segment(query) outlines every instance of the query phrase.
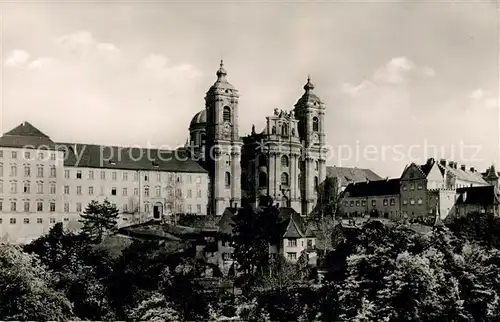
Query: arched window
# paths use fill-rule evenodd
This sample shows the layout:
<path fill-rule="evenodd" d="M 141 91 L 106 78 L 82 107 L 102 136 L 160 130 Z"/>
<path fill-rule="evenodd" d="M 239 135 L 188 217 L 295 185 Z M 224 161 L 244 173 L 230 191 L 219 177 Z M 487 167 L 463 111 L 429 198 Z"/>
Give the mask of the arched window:
<path fill-rule="evenodd" d="M 282 172 L 281 179 L 281 184 L 287 186 L 289 185 L 289 177 L 287 173 L 285 171 L 283 174 Z"/>
<path fill-rule="evenodd" d="M 313 131 L 317 132 L 318 130 L 319 132 L 319 121 L 317 117 L 313 117 L 312 123 L 313 129 Z"/>
<path fill-rule="evenodd" d="M 227 106 L 226 105 L 223 109 L 223 121 L 226 122 L 231 122 L 231 109 Z"/>
<path fill-rule="evenodd" d="M 203 133 L 201 135 L 201 142 L 200 143 L 202 144 L 206 142 L 206 135 L 207 134 Z"/>
<path fill-rule="evenodd" d="M 288 126 L 287 124 L 283 124 L 282 127 L 282 136 L 288 136 Z"/>
<path fill-rule="evenodd" d="M 225 185 L 226 187 L 230 187 L 231 183 L 231 174 L 228 172 L 226 172 L 225 175 Z"/>
<path fill-rule="evenodd" d="M 272 126 L 271 134 L 273 135 L 276 134 L 276 126 Z"/>
<path fill-rule="evenodd" d="M 315 170 L 318 170 L 319 166 L 319 162 L 317 161 L 315 161 Z"/>
<path fill-rule="evenodd" d="M 289 165 L 289 160 L 287 156 L 285 155 L 284 154 L 281 158 L 281 166 L 284 167 L 288 167 Z"/>
<path fill-rule="evenodd" d="M 259 161 L 258 159 L 259 166 L 267 166 L 267 157 L 265 155 L 261 154 L 260 156 L 259 154 Z"/>
<path fill-rule="evenodd" d="M 267 174 L 263 172 L 260 172 L 259 175 L 259 187 L 266 187 L 267 185 Z"/>
<path fill-rule="evenodd" d="M 315 188 L 319 187 L 319 178 L 316 176 L 315 175 L 314 182 Z"/>

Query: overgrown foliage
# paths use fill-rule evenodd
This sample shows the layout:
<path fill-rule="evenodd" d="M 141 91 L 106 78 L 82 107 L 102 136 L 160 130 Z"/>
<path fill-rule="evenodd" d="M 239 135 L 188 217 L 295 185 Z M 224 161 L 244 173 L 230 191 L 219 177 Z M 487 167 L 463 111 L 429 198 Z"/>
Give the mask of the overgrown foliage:
<path fill-rule="evenodd" d="M 240 236 L 233 241 L 242 265 L 241 272 L 249 275 L 242 295 L 217 287 L 217 283 L 200 283 L 207 263 L 194 259 L 188 245 L 158 241 L 136 241 L 118 251 L 106 251 L 106 238 L 99 244 L 87 234 L 74 234 L 66 232 L 61 224 L 57 224 L 45 235 L 22 248 L 10 245 L 0 245 L 0 320 L 78 320 L 187 321 L 494 321 L 500 320 L 500 252 L 497 247 L 497 219 L 484 214 L 476 214 L 445 227 L 437 227 L 428 234 L 417 233 L 406 226 L 388 227 L 375 220 L 367 222 L 362 227 L 340 230 L 334 250 L 328 252 L 326 258 L 326 275 L 321 284 L 317 283 L 304 263 L 291 264 L 278 257 L 269 257 L 266 252 L 277 222 L 278 210 L 267 204 L 259 209 L 245 208 L 235 227 Z"/>

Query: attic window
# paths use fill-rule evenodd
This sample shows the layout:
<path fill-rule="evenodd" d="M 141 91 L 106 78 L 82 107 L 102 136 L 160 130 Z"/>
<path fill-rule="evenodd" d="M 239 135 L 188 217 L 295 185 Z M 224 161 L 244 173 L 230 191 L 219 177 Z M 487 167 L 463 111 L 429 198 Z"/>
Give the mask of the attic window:
<path fill-rule="evenodd" d="M 112 160 L 111 160 L 108 162 L 112 165 L 116 165 L 116 161 Z"/>
<path fill-rule="evenodd" d="M 152 161 L 153 168 L 154 167 L 159 167 L 159 165 L 156 161 Z"/>

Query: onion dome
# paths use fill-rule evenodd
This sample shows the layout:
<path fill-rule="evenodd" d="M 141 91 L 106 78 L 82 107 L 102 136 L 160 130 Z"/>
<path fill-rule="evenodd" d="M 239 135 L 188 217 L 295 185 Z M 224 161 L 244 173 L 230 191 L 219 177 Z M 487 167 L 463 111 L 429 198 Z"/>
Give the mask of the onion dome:
<path fill-rule="evenodd" d="M 237 91 L 233 85 L 228 82 L 226 78 L 227 74 L 227 73 L 223 65 L 223 61 L 221 59 L 220 68 L 216 71 L 217 78 L 216 82 L 211 86 L 209 92 L 222 92 L 227 94 L 232 93 L 236 94 Z"/>

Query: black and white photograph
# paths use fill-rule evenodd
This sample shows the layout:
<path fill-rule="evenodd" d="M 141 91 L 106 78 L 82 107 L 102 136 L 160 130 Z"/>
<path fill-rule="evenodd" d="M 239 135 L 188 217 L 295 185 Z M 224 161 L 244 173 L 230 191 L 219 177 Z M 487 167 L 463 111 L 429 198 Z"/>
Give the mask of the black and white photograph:
<path fill-rule="evenodd" d="M 500 5 L 499 1 L 312 0 L 101 0 L 0 0 L 0 321 L 146 321 L 357 322 L 438 321 L 459 322 L 500 321 Z"/>

